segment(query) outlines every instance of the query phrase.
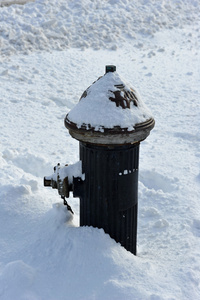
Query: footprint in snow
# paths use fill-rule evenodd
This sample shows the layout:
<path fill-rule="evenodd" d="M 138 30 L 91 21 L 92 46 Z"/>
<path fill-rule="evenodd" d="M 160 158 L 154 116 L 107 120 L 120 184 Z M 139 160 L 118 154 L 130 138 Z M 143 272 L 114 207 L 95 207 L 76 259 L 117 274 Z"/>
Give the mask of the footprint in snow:
<path fill-rule="evenodd" d="M 143 183 L 148 189 L 161 190 L 164 192 L 165 192 L 169 193 L 178 189 L 178 179 L 173 177 L 171 178 L 161 174 L 153 170 L 152 171 L 148 170 L 140 171 L 139 181 Z"/>

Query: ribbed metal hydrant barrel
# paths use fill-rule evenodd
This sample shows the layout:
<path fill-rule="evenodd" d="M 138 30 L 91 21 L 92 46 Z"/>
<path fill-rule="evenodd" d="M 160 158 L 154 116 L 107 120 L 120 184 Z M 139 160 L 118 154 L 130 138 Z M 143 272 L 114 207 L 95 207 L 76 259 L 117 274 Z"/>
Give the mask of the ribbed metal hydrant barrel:
<path fill-rule="evenodd" d="M 140 142 L 148 136 L 155 123 L 151 114 L 142 101 L 136 90 L 131 87 L 123 81 L 116 71 L 116 66 L 106 66 L 106 74 L 93 83 L 83 94 L 79 102 L 67 115 L 65 119 L 65 125 L 72 137 L 78 140 L 80 145 L 80 160 L 82 163 L 82 172 L 84 175 L 84 180 L 78 178 L 74 178 L 73 185 L 73 195 L 80 198 L 80 226 L 92 226 L 101 228 L 129 251 L 136 255 L 137 231 L 138 191 L 138 178 L 139 150 Z"/>
<path fill-rule="evenodd" d="M 80 197 L 80 225 L 82 226 L 87 225 L 102 228 L 113 238 L 128 250 L 135 254 L 136 254 L 137 227 L 138 177 L 139 144 L 131 145 L 117 146 L 113 147 L 92 145 L 80 142 L 80 158 L 82 161 L 82 167 L 85 174 L 85 181 L 83 193 Z"/>

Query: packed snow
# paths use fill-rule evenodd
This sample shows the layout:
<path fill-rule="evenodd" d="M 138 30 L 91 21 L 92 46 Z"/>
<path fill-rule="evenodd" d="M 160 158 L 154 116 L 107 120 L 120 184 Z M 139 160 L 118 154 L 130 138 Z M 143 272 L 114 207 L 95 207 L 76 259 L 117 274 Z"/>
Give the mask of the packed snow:
<path fill-rule="evenodd" d="M 134 300 L 183 300 L 200 299 L 200 122 L 199 86 L 200 72 L 199 30 L 200 20 L 199 1 L 192 0 L 140 1 L 118 0 L 51 1 L 41 0 L 20 5 L 14 4 L 7 6 L 0 0 L 0 108 L 0 128 L 1 132 L 0 161 L 0 300 L 7 300 Z M 79 199 L 70 197 L 68 201 L 74 212 L 74 216 L 69 212 L 56 191 L 43 186 L 43 177 L 52 173 L 56 163 L 73 164 L 79 160 L 79 144 L 69 134 L 64 125 L 64 117 L 78 102 L 84 90 L 102 74 L 107 64 L 116 65 L 118 73 L 138 90 L 145 104 L 151 111 L 157 123 L 147 139 L 140 144 L 138 236 L 137 256 L 132 255 L 100 229 L 89 227 L 79 227 Z"/>

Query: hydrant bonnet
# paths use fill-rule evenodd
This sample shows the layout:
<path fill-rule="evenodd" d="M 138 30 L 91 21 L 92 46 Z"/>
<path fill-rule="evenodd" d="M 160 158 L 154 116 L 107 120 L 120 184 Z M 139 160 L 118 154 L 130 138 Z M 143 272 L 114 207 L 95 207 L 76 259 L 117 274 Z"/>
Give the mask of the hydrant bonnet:
<path fill-rule="evenodd" d="M 65 119 L 65 125 L 69 130 L 70 134 L 77 140 L 90 143 L 116 145 L 135 143 L 143 140 L 148 136 L 155 123 L 150 111 L 146 107 L 137 91 L 122 79 L 118 74 L 115 66 L 106 66 L 106 72 L 104 76 L 100 77 L 90 86 L 83 93 L 78 104 L 68 113 Z"/>

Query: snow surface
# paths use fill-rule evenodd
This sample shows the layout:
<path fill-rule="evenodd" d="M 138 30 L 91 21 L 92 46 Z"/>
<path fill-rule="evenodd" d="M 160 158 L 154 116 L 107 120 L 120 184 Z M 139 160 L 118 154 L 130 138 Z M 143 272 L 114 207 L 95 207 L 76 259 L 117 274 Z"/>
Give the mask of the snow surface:
<path fill-rule="evenodd" d="M 199 81 L 200 77 L 199 40 L 199 0 L 133 1 L 124 0 L 96 1 L 44 1 L 0 8 L 0 46 L 2 55 L 0 59 L 0 128 L 1 132 L 0 161 L 0 300 L 7 300 L 93 300 L 147 300 L 169 300 L 200 299 L 200 126 Z M 43 187 L 43 177 L 52 173 L 53 168 L 58 162 L 72 164 L 78 160 L 78 142 L 70 137 L 64 125 L 64 117 L 77 103 L 83 91 L 103 73 L 106 64 L 116 64 L 118 73 L 138 89 L 145 103 L 155 117 L 156 125 L 147 139 L 141 143 L 140 159 L 138 235 L 138 255 L 134 256 L 109 237 L 103 230 L 89 227 L 79 227 L 79 200 L 70 198 L 69 203 L 76 214 L 72 215 L 67 211 L 55 190 Z"/>
<path fill-rule="evenodd" d="M 0 16 L 0 36 L 1 54 L 29 53 L 36 50 L 47 50 L 45 51 L 57 50 L 61 51 L 73 47 L 81 49 L 91 48 L 96 49 L 111 49 L 115 50 L 128 40 L 133 46 L 141 48 L 143 44 L 140 39 L 140 35 L 153 37 L 155 33 L 165 28 L 183 28 L 186 23 L 192 25 L 198 14 L 199 4 L 199 0 L 137 0 L 133 1 L 127 0 L 72 0 L 37 0 L 25 5 L 12 5 L 8 7 L 3 7 Z M 0 0 L 0 4 L 5 3 L 5 0 Z"/>

